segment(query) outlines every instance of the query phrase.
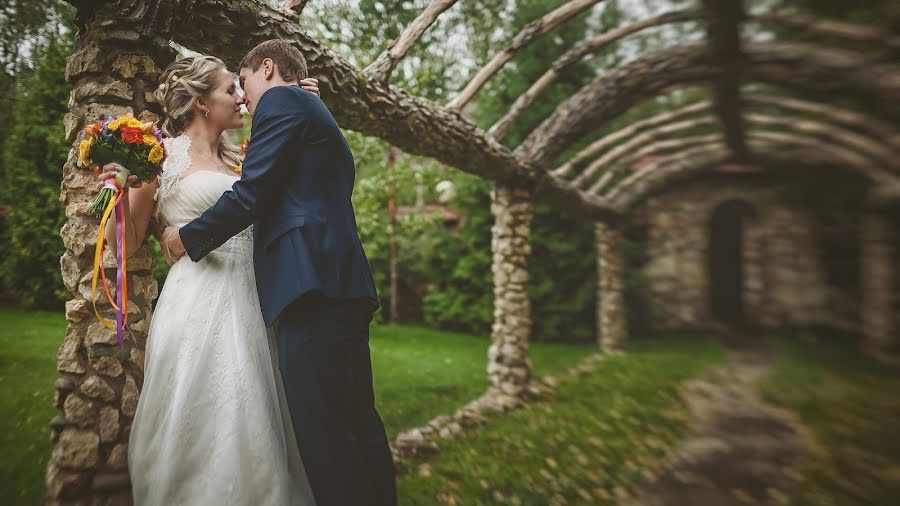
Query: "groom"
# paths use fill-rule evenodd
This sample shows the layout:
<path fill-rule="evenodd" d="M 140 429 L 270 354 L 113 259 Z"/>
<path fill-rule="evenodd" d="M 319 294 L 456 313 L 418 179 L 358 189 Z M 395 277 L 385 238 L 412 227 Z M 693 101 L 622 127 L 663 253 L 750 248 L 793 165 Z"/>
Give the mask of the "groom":
<path fill-rule="evenodd" d="M 318 97 L 299 88 L 298 81 L 307 77 L 306 61 L 299 51 L 285 41 L 269 40 L 252 49 L 240 63 L 239 74 L 246 105 L 253 119 L 251 142 L 244 160 L 242 178 L 200 217 L 178 229 L 169 226 L 162 239 L 175 258 L 187 253 L 195 263 L 246 227 L 254 224 L 254 264 L 260 303 L 266 325 L 274 328 L 278 339 L 279 365 L 302 459 L 318 506 L 396 505 L 395 470 L 382 422 L 375 408 L 369 347 L 369 324 L 378 301 L 369 266 L 358 235 L 351 197 L 355 176 L 354 160 L 348 145 L 331 113 Z"/>

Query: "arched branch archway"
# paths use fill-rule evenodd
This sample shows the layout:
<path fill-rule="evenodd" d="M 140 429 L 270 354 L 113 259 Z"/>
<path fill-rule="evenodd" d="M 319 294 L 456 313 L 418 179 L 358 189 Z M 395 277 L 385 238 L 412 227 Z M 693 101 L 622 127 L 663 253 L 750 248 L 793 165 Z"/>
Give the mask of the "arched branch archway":
<path fill-rule="evenodd" d="M 516 148 L 515 153 L 521 160 L 529 160 L 538 169 L 546 171 L 560 154 L 586 133 L 594 130 L 640 102 L 658 95 L 661 91 L 715 78 L 720 72 L 706 49 L 700 46 L 671 49 L 646 56 L 597 78 L 565 101 Z M 875 101 L 883 105 L 879 110 L 889 118 L 900 118 L 900 108 L 885 104 L 899 104 L 900 72 L 894 67 L 871 62 L 860 56 L 847 52 L 826 52 L 807 47 L 772 43 L 749 46 L 746 51 L 746 75 L 748 80 L 779 85 L 809 93 L 838 92 L 860 99 L 863 103 Z"/>

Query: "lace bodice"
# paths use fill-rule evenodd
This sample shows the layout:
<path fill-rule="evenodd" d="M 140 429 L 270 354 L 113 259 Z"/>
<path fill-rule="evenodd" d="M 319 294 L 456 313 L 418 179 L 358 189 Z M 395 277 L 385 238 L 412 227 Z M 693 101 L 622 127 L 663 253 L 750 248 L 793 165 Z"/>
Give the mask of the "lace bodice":
<path fill-rule="evenodd" d="M 163 172 L 160 178 L 160 186 L 156 196 L 156 214 L 168 225 L 181 226 L 198 217 L 217 202 L 221 195 L 230 189 L 239 176 L 208 170 L 191 170 L 192 163 L 190 153 L 191 139 L 185 134 L 166 141 L 168 156 L 163 166 Z M 245 237 L 250 235 L 249 229 L 240 234 Z"/>
<path fill-rule="evenodd" d="M 190 155 L 191 140 L 185 133 L 177 137 L 165 140 L 165 145 L 167 153 L 167 157 L 163 164 L 163 172 L 159 179 L 160 187 L 156 196 L 157 202 L 172 194 L 176 185 L 179 181 L 182 173 L 189 169 L 192 163 Z"/>

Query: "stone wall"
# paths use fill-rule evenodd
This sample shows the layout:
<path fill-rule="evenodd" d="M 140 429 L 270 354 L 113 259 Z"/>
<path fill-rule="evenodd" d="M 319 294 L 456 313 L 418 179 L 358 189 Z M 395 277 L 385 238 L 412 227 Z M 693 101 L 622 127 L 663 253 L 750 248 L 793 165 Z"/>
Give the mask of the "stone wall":
<path fill-rule="evenodd" d="M 862 327 L 866 350 L 875 355 L 887 355 L 899 353 L 895 309 L 897 305 L 896 301 L 900 288 L 895 284 L 898 259 L 897 241 L 894 237 L 894 224 L 883 213 L 871 211 L 864 214 L 862 232 L 862 278 L 863 288 Z"/>
<path fill-rule="evenodd" d="M 755 326 L 769 328 L 817 325 L 848 325 L 843 321 L 835 321 L 834 307 L 847 303 L 848 294 L 829 286 L 821 255 L 821 247 L 816 231 L 816 216 L 809 210 L 781 202 L 777 186 L 754 184 L 746 182 L 696 181 L 680 185 L 643 203 L 640 211 L 647 219 L 647 263 L 643 267 L 647 280 L 645 296 L 650 300 L 652 328 L 665 331 L 709 328 L 713 322 L 711 311 L 709 267 L 710 221 L 716 208 L 727 201 L 742 200 L 752 207 L 754 216 L 746 219 L 742 234 L 743 250 L 743 273 L 742 294 L 747 322 Z"/>
<path fill-rule="evenodd" d="M 900 354 L 900 264 L 897 259 L 900 258 L 900 205 L 895 205 L 891 211 L 892 221 L 892 234 L 893 270 L 893 288 L 892 292 L 893 308 L 893 325 L 894 347 L 895 353 Z"/>

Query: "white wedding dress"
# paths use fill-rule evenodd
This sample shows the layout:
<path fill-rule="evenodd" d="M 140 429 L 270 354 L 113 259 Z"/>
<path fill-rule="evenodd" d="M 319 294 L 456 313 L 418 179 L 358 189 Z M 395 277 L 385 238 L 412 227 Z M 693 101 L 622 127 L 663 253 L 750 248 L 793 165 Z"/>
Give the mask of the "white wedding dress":
<path fill-rule="evenodd" d="M 314 501 L 295 442 L 277 364 L 277 348 L 264 325 L 255 284 L 252 253 L 252 229 L 246 229 L 196 264 L 186 256 L 171 267 L 152 319 L 146 347 L 145 377 L 130 436 L 128 461 L 136 506 L 206 505 L 314 505 Z M 157 196 L 157 211 L 166 223 L 180 226 L 203 214 L 237 180 L 236 176 L 205 170 L 190 170 L 190 139 L 185 135 L 165 141 L 168 155 Z"/>

